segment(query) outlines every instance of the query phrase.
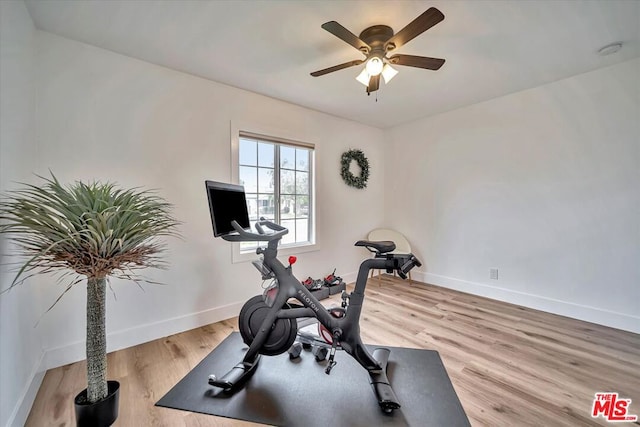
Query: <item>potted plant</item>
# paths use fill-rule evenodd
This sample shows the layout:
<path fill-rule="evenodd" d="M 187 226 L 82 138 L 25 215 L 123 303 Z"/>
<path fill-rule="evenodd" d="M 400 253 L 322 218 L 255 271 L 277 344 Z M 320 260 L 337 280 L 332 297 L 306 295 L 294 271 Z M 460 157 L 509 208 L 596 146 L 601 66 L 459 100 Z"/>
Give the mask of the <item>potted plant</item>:
<path fill-rule="evenodd" d="M 110 426 L 117 417 L 119 384 L 115 381 L 107 381 L 105 311 L 107 281 L 109 277 L 129 279 L 139 284 L 144 279 L 135 271 L 144 268 L 165 266 L 159 256 L 165 247 L 158 237 L 176 235 L 177 222 L 171 215 L 171 206 L 153 192 L 139 189 L 122 190 L 110 183 L 93 182 L 86 184 L 80 181 L 64 187 L 53 174 L 50 179 L 40 177 L 44 182 L 40 186 L 25 184 L 20 189 L 7 192 L 0 202 L 0 232 L 13 242 L 20 260 L 17 274 L 8 290 L 37 274 L 65 271 L 59 280 L 70 281 L 50 309 L 75 285 L 86 281 L 87 293 L 86 357 L 87 361 L 87 389 L 76 396 L 76 425 Z"/>

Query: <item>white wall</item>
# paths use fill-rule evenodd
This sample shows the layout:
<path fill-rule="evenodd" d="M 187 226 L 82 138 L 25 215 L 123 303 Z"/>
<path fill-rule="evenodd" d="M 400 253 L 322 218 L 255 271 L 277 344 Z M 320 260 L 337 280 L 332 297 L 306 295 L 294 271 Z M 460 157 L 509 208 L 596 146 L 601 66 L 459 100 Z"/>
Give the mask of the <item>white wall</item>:
<path fill-rule="evenodd" d="M 318 250 L 301 254 L 294 270 L 299 277 L 319 277 L 337 268 L 338 273 L 352 280 L 360 261 L 369 255 L 352 243 L 383 222 L 381 203 L 384 188 L 383 131 L 175 71 L 35 30 L 22 2 L 2 2 L 2 190 L 10 180 L 37 182 L 33 174 L 47 175 L 51 169 L 62 182 L 93 179 L 114 181 L 125 187 L 138 186 L 158 189 L 160 194 L 175 205 L 175 215 L 182 223 L 183 240 L 169 240 L 169 270 L 147 271 L 148 278 L 167 284 L 145 286 L 144 292 L 131 282 L 111 281 L 117 298 L 108 297 L 107 331 L 109 352 L 237 315 L 245 299 L 261 292 L 261 279 L 250 263 L 231 263 L 231 244 L 213 238 L 203 180 L 231 180 L 231 123 L 243 123 L 316 145 L 316 187 Z M 2 313 L 1 371 L 2 399 L 0 425 L 20 425 L 26 417 L 45 370 L 84 358 L 85 284 L 76 285 L 34 329 L 34 325 L 65 287 L 52 277 L 42 277 L 0 298 Z M 369 158 L 372 174 L 366 191 L 346 187 L 339 175 L 340 154 L 350 148 L 362 148 Z M 12 277 L 2 270 L 2 288 Z"/>
<path fill-rule="evenodd" d="M 0 123 L 0 192 L 15 188 L 15 181 L 32 182 L 31 171 L 36 169 L 37 151 L 33 132 L 35 119 L 34 89 L 35 31 L 34 25 L 23 2 L 9 2 L 1 1 L 0 6 Z M 21 425 L 26 417 L 43 375 L 38 370 L 43 352 L 40 343 L 39 331 L 33 329 L 39 317 L 38 309 L 40 293 L 36 285 L 37 280 L 31 280 L 0 297 L 0 425 Z M 4 238 L 0 236 L 0 291 L 8 288 L 16 274 L 6 265 L 17 260 L 7 255 L 11 250 Z"/>
<path fill-rule="evenodd" d="M 183 241 L 169 240 L 169 270 L 147 272 L 167 286 L 146 286 L 144 292 L 128 282 L 113 281 L 117 299 L 108 298 L 109 350 L 121 348 L 236 315 L 244 299 L 260 291 L 260 280 L 249 263 L 232 264 L 230 244 L 212 237 L 203 180 L 230 180 L 230 129 L 232 121 L 270 128 L 284 136 L 316 144 L 319 251 L 301 254 L 296 269 L 298 277 L 321 276 L 336 267 L 339 274 L 353 280 L 359 261 L 368 255 L 351 244 L 375 226 L 391 225 L 405 232 L 424 261 L 423 280 L 623 328 L 638 331 L 639 257 L 639 128 L 638 60 L 626 63 L 398 127 L 387 132 L 174 71 L 35 30 L 22 2 L 2 2 L 2 56 L 1 189 L 7 189 L 10 180 L 34 181 L 32 173 L 47 174 L 50 168 L 62 181 L 98 179 L 116 181 L 122 185 L 153 187 L 176 206 L 175 214 L 182 222 Z M 44 369 L 84 358 L 84 286 L 78 284 L 34 330 L 33 326 L 63 288 L 50 278 L 30 282 L 0 298 L 1 425 L 25 416 Z M 343 184 L 339 176 L 339 155 L 348 148 L 362 148 L 370 159 L 372 173 L 368 190 L 358 191 Z M 500 280 L 488 281 L 488 268 L 500 268 Z M 3 289 L 11 277 L 1 270 Z"/>
<path fill-rule="evenodd" d="M 385 205 L 387 223 L 406 233 L 425 262 L 423 278 L 429 282 L 527 306 L 633 331 L 640 332 L 640 124 L 640 58 L 627 62 L 397 127 L 387 132 L 386 170 L 387 176 Z M 499 268 L 499 280 L 489 280 L 489 268 Z"/>
<path fill-rule="evenodd" d="M 241 304 L 249 297 L 261 292 L 261 279 L 250 263 L 231 264 L 231 243 L 213 238 L 204 184 L 205 179 L 229 181 L 231 176 L 230 133 L 231 122 L 251 123 L 280 132 L 282 136 L 316 144 L 316 174 L 319 251 L 300 254 L 294 271 L 301 278 L 326 274 L 337 268 L 337 273 L 354 277 L 359 262 L 369 255 L 352 244 L 383 221 L 381 202 L 384 196 L 383 131 L 165 68 L 39 31 L 37 76 L 38 106 L 36 117 L 40 165 L 36 172 L 46 175 L 49 168 L 63 181 L 100 179 L 115 181 L 124 186 L 141 186 L 159 189 L 162 196 L 175 205 L 175 215 L 183 223 L 181 230 L 185 240 L 169 240 L 169 270 L 147 272 L 148 277 L 163 282 L 166 286 L 146 285 L 144 293 L 133 283 L 113 281 L 116 298 L 108 298 L 108 339 L 110 351 L 237 315 Z M 83 358 L 85 288 L 79 284 L 48 314 L 42 328 L 47 368 Z M 362 148 L 370 159 L 372 173 L 369 187 L 362 191 L 346 186 L 338 175 L 340 154 L 351 147 Z M 50 281 L 45 301 L 51 303 L 62 288 Z"/>

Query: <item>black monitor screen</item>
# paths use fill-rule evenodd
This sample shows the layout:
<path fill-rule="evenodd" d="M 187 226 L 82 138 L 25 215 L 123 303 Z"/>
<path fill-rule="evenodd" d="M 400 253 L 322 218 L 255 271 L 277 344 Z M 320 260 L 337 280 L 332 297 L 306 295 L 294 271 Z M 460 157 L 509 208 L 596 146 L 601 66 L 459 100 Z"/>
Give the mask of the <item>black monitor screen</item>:
<path fill-rule="evenodd" d="M 211 181 L 206 181 L 208 199 L 214 235 L 216 237 L 228 234 L 235 231 L 230 222 L 234 220 L 244 229 L 250 229 L 250 224 L 248 214 L 244 187 L 240 185 L 222 183 Z"/>

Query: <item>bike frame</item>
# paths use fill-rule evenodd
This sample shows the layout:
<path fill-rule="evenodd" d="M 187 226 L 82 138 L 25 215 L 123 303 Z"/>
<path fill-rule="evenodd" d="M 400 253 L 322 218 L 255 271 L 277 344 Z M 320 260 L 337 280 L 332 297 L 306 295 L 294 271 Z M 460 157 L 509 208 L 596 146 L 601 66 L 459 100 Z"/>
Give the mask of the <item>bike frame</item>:
<path fill-rule="evenodd" d="M 422 265 L 413 254 L 399 255 L 388 254 L 395 248 L 394 242 L 380 242 L 358 241 L 356 245 L 365 247 L 376 254 L 374 258 L 367 259 L 360 264 L 354 291 L 349 294 L 342 292 L 343 302 L 348 300 L 343 317 L 334 317 L 293 274 L 291 265 L 286 268 L 277 258 L 277 249 L 282 236 L 288 233 L 287 229 L 277 224 L 262 219 L 256 223 L 257 234 L 244 230 L 235 220 L 231 223 L 236 232 L 220 236 L 225 240 L 234 242 L 247 241 L 267 242 L 267 248 L 257 248 L 256 253 L 263 256 L 261 272 L 264 278 L 274 277 L 278 283 L 278 289 L 273 300 L 269 299 L 271 304 L 242 361 L 221 378 L 214 375 L 209 376 L 208 384 L 231 391 L 244 382 L 255 370 L 261 355 L 260 351 L 267 340 L 274 324 L 280 319 L 315 318 L 332 333 L 333 340 L 329 363 L 325 372 L 329 374 L 334 364 L 333 357 L 338 344 L 368 371 L 372 387 L 380 406 L 384 412 L 389 413 L 401 407 L 387 377 L 386 372 L 390 350 L 383 348 L 376 348 L 372 355 L 361 341 L 359 323 L 369 271 L 373 269 L 384 269 L 390 272 L 395 270 L 403 279 L 412 267 Z M 300 302 L 302 307 L 287 308 L 287 303 L 291 298 Z M 274 233 L 264 233 L 263 225 L 271 229 Z"/>
<path fill-rule="evenodd" d="M 339 332 L 340 336 L 339 341 L 342 348 L 356 359 L 363 367 L 369 371 L 380 369 L 380 365 L 368 351 L 361 340 L 359 322 L 369 270 L 374 269 L 385 269 L 389 267 L 387 258 L 372 258 L 364 261 L 360 266 L 354 291 L 349 295 L 349 304 L 343 317 L 338 318 L 333 316 L 293 274 L 291 267 L 285 267 L 277 258 L 277 249 L 279 239 L 269 242 L 268 247 L 261 251 L 264 258 L 262 263 L 273 272 L 278 282 L 278 290 L 270 310 L 263 322 L 263 326 L 271 325 L 278 319 L 293 319 L 314 317 L 332 333 Z M 244 362 L 252 363 L 268 336 L 271 328 L 261 327 L 250 346 L 244 358 Z M 281 308 L 292 298 L 300 302 L 305 308 Z"/>

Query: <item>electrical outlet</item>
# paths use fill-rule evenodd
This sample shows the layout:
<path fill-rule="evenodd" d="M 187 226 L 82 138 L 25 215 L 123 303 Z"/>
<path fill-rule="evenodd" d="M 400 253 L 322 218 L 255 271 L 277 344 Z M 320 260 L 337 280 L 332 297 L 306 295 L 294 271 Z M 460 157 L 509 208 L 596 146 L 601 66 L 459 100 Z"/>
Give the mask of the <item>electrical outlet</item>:
<path fill-rule="evenodd" d="M 490 271 L 490 279 L 497 280 L 498 280 L 498 269 L 496 268 L 491 268 Z"/>

